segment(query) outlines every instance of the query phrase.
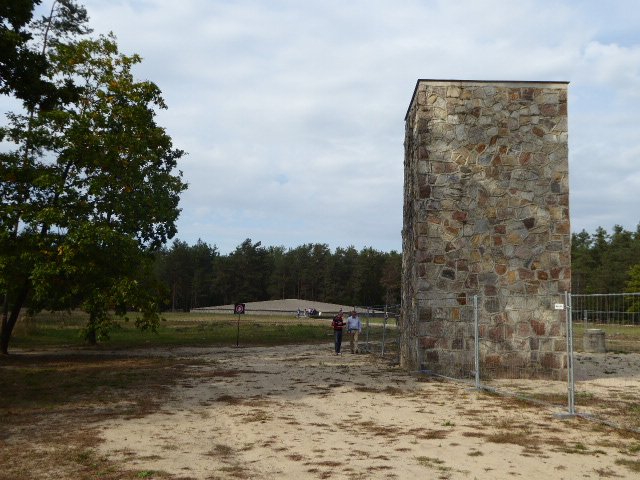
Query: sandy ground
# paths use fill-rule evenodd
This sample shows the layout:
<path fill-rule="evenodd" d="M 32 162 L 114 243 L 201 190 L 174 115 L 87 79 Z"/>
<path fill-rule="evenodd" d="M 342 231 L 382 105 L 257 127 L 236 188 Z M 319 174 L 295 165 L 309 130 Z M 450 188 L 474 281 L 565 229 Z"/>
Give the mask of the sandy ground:
<path fill-rule="evenodd" d="M 106 422 L 100 426 L 101 452 L 126 467 L 143 472 L 164 471 L 182 478 L 205 479 L 249 478 L 254 479 L 515 479 L 640 478 L 640 450 L 639 439 L 579 418 L 557 419 L 550 410 L 478 392 L 463 385 L 410 374 L 378 357 L 346 353 L 337 357 L 329 346 L 296 346 L 261 348 L 235 348 L 174 350 L 170 354 L 178 357 L 197 356 L 204 362 L 193 369 L 193 375 L 173 390 L 170 401 L 158 412 L 144 417 Z"/>

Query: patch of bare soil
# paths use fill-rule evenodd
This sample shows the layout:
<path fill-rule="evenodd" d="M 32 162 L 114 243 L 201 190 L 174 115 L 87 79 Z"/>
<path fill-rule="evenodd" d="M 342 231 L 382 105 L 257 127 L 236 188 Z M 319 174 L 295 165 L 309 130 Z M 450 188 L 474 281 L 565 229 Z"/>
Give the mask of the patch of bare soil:
<path fill-rule="evenodd" d="M 169 358 L 158 357 L 154 358 L 117 356 L 101 353 L 60 352 L 54 353 L 19 354 L 0 358 L 0 376 L 2 383 L 0 402 L 0 480 L 65 479 L 138 479 L 141 472 L 130 470 L 100 454 L 97 447 L 101 441 L 96 424 L 114 419 L 130 419 L 143 417 L 159 410 L 184 365 Z M 157 471 L 153 478 L 178 478 Z"/>
<path fill-rule="evenodd" d="M 560 420 L 541 407 L 482 393 L 461 385 L 410 374 L 381 358 L 368 355 L 333 355 L 331 345 L 257 348 L 186 349 L 157 351 L 152 359 L 149 352 L 127 352 L 130 370 L 146 364 L 146 373 L 127 389 L 104 388 L 104 402 L 91 395 L 53 404 L 51 411 L 31 412 L 24 406 L 25 417 L 3 410 L 3 422 L 0 450 L 0 479 L 55 478 L 93 478 L 116 479 L 151 478 L 192 479 L 421 479 L 604 478 L 637 479 L 640 469 L 640 436 L 576 418 Z"/>

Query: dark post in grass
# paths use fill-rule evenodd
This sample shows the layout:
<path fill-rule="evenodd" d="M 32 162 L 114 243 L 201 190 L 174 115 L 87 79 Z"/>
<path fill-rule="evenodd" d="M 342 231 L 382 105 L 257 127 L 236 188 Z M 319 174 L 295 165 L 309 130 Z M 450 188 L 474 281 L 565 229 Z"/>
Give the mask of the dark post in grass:
<path fill-rule="evenodd" d="M 237 336 L 236 347 L 240 346 L 239 345 L 239 335 L 240 319 L 240 315 L 245 313 L 245 304 L 243 303 L 236 303 L 234 306 L 234 311 L 236 315 L 237 313 Z"/>

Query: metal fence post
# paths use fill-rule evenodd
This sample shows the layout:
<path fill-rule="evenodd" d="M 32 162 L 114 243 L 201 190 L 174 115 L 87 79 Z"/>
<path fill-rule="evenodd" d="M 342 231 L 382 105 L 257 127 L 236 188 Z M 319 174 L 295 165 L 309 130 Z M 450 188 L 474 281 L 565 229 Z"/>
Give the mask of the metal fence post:
<path fill-rule="evenodd" d="M 574 374 L 573 341 L 572 311 L 571 296 L 570 292 L 565 292 L 565 315 L 567 326 L 567 365 L 568 373 L 567 371 L 568 391 L 568 411 L 569 415 L 575 415 L 575 387 Z"/>
<path fill-rule="evenodd" d="M 367 315 L 366 324 L 366 331 L 365 340 L 366 348 L 367 352 L 371 353 L 371 350 L 369 344 L 369 335 L 370 325 L 369 318 Z"/>
<path fill-rule="evenodd" d="M 396 360 L 399 365 L 401 361 L 402 332 L 400 325 L 400 320 L 399 313 L 396 313 L 395 319 L 396 333 L 397 351 Z"/>
<path fill-rule="evenodd" d="M 382 339 L 381 352 L 381 356 L 384 356 L 385 343 L 386 329 L 387 321 L 387 317 L 385 313 L 385 316 L 383 320 L 383 326 Z"/>
<path fill-rule="evenodd" d="M 474 345 L 475 353 L 475 385 L 476 389 L 480 389 L 480 365 L 479 342 L 479 337 L 478 304 L 478 296 L 474 295 L 473 299 L 474 311 Z"/>

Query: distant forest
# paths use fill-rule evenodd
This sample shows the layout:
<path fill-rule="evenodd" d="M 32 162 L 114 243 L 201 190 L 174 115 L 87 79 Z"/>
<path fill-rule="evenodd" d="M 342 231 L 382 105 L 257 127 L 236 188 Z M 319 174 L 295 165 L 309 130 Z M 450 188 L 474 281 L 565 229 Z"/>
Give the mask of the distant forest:
<path fill-rule="evenodd" d="M 193 308 L 240 302 L 291 298 L 363 306 L 391 305 L 400 303 L 402 254 L 395 251 L 383 252 L 370 248 L 358 250 L 353 247 L 331 249 L 325 244 L 306 244 L 295 248 L 267 247 L 247 239 L 228 255 L 221 255 L 215 247 L 200 240 L 193 246 L 177 239 L 171 246 L 156 253 L 154 264 L 154 274 L 164 293 L 164 309 L 188 311 Z M 577 293 L 618 293 L 628 291 L 640 292 L 640 224 L 634 233 L 616 225 L 610 234 L 600 226 L 593 235 L 584 231 L 572 234 L 572 292 Z"/>
<path fill-rule="evenodd" d="M 599 227 L 594 234 L 590 234 L 585 231 L 572 235 L 572 292 L 577 294 L 640 292 L 640 223 L 634 232 L 627 231 L 618 225 L 614 226 L 613 231 L 610 235 L 605 229 Z"/>
<path fill-rule="evenodd" d="M 312 301 L 364 306 L 377 306 L 400 303 L 400 278 L 402 255 L 396 251 L 386 253 L 370 248 L 365 248 L 359 251 L 353 247 L 337 248 L 332 252 L 326 244 L 306 244 L 295 248 L 275 247 L 265 247 L 260 243 L 247 239 L 228 255 L 221 255 L 216 248 L 200 240 L 193 246 L 176 239 L 170 248 L 156 254 L 154 265 L 155 274 L 165 292 L 165 309 L 186 311 L 193 308 L 242 302 L 292 298 L 306 299 Z"/>

